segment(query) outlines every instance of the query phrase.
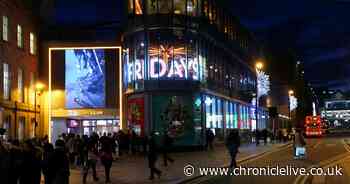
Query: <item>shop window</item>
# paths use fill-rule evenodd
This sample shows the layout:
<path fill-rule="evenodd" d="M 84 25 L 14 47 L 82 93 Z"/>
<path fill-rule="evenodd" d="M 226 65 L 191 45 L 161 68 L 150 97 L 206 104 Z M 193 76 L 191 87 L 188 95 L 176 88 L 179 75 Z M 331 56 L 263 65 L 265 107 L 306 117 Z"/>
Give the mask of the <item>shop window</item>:
<path fill-rule="evenodd" d="M 174 0 L 174 14 L 185 14 L 185 11 L 186 1 L 182 0 Z"/>
<path fill-rule="evenodd" d="M 25 119 L 24 117 L 20 117 L 19 119 L 17 132 L 18 138 L 19 140 L 23 140 L 25 136 Z"/>
<path fill-rule="evenodd" d="M 147 0 L 147 13 L 150 14 L 156 14 L 157 12 L 157 0 Z"/>
<path fill-rule="evenodd" d="M 159 9 L 159 13 L 164 14 L 170 14 L 168 13 L 172 12 L 172 0 L 158 0 Z"/>
<path fill-rule="evenodd" d="M 135 14 L 138 15 L 142 15 L 143 13 L 143 0 L 135 0 Z"/>
<path fill-rule="evenodd" d="M 198 4 L 198 0 L 187 0 L 187 11 L 189 16 L 197 16 L 197 10 Z"/>

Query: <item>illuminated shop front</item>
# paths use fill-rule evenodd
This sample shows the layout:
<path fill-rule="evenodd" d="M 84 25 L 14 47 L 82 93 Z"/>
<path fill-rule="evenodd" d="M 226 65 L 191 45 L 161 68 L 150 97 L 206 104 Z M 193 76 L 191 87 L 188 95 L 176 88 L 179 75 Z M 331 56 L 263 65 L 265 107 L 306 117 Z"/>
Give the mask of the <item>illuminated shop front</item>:
<path fill-rule="evenodd" d="M 50 58 L 51 72 L 49 80 L 49 93 L 51 97 L 48 102 L 49 108 L 48 112 L 50 125 L 49 133 L 50 137 L 53 142 L 63 133 L 72 133 L 82 135 L 90 135 L 95 132 L 101 135 L 104 133 L 113 133 L 118 131 L 122 128 L 120 108 L 119 83 L 118 77 L 119 69 L 119 47 L 55 47 L 49 51 Z"/>
<path fill-rule="evenodd" d="M 128 127 L 133 129 L 141 135 L 148 134 L 154 130 L 162 135 L 166 131 L 176 138 L 174 144 L 181 146 L 204 145 L 206 129 L 212 129 L 217 134 L 223 138 L 229 129 L 238 129 L 244 131 L 249 131 L 266 127 L 267 116 L 265 109 L 258 109 L 258 122 L 256 119 L 254 107 L 248 103 L 256 89 L 256 76 L 251 61 L 255 51 L 253 46 L 248 48 L 248 43 L 252 40 L 246 30 L 242 29 L 235 18 L 224 13 L 221 3 L 215 1 L 197 0 L 178 1 L 174 0 L 128 0 L 128 26 L 123 38 L 123 91 L 126 97 L 127 117 Z"/>

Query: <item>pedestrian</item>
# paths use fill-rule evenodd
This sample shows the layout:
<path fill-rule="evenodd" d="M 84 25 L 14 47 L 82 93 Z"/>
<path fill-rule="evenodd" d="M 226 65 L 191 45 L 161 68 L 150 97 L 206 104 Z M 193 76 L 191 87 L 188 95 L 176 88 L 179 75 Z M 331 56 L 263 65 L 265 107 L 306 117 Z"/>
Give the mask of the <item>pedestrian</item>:
<path fill-rule="evenodd" d="M 215 136 L 212 130 L 211 129 L 207 129 L 206 132 L 206 149 L 209 150 L 207 149 L 213 150 L 213 143 Z"/>
<path fill-rule="evenodd" d="M 98 159 L 98 151 L 95 138 L 93 136 L 89 138 L 87 149 L 88 149 L 87 154 L 87 161 L 84 168 L 83 173 L 83 184 L 87 183 L 86 182 L 87 176 L 90 169 L 91 168 L 93 172 L 93 177 L 94 181 L 98 181 L 99 179 L 97 176 L 96 170 L 96 166 Z"/>
<path fill-rule="evenodd" d="M 9 151 L 6 147 L 5 144 L 1 138 L 0 139 L 0 167 L 1 183 L 6 184 L 12 184 L 10 183 L 11 161 L 11 156 Z"/>
<path fill-rule="evenodd" d="M 158 149 L 156 143 L 155 136 L 156 136 L 154 132 L 152 132 L 149 138 L 148 145 L 149 145 L 148 158 L 149 165 L 150 171 L 150 175 L 149 179 L 152 180 L 154 179 L 154 174 L 157 174 L 159 179 L 161 177 L 161 173 L 162 173 L 157 167 L 156 169 L 156 164 L 158 157 Z"/>
<path fill-rule="evenodd" d="M 299 129 L 298 129 L 295 134 L 294 141 L 293 139 L 294 156 L 295 159 L 301 158 L 305 157 L 306 153 L 306 147 L 305 149 L 306 142 L 303 135 L 302 134 L 301 130 Z"/>
<path fill-rule="evenodd" d="M 240 138 L 238 130 L 234 129 L 236 130 L 231 130 L 226 140 L 226 146 L 229 152 L 231 159 L 230 166 L 228 167 L 233 168 L 233 167 L 235 168 L 237 167 L 236 158 L 236 156 L 239 150 L 240 144 Z"/>
<path fill-rule="evenodd" d="M 174 162 L 174 158 L 173 160 L 169 155 L 169 153 L 171 149 L 173 142 L 173 140 L 169 135 L 167 131 L 165 131 L 164 134 L 163 139 L 162 152 L 163 156 L 164 166 L 167 166 L 168 165 L 168 161 L 172 163 Z"/>
<path fill-rule="evenodd" d="M 46 135 L 43 140 L 43 156 L 41 164 L 42 166 L 42 170 L 44 177 L 45 184 L 51 184 L 52 182 L 52 178 L 49 177 L 49 160 L 52 155 L 54 151 L 54 148 L 52 144 L 50 142 L 49 144 L 48 138 Z"/>
<path fill-rule="evenodd" d="M 64 141 L 59 139 L 55 143 L 55 147 L 54 151 L 52 155 L 49 159 L 48 165 L 48 172 L 49 178 L 52 178 L 52 184 L 69 184 L 69 177 L 70 173 L 69 164 L 69 159 L 67 156 L 67 154 Z"/>
<path fill-rule="evenodd" d="M 73 134 L 69 134 L 67 140 L 67 141 L 65 145 L 67 150 L 68 150 L 70 165 L 72 167 L 74 167 L 75 163 L 75 157 L 76 155 L 75 150 L 76 152 L 75 147 L 75 135 Z"/>
<path fill-rule="evenodd" d="M 34 146 L 32 141 L 27 139 L 24 143 L 23 148 L 23 158 L 22 171 L 23 171 L 20 177 L 19 183 L 22 184 L 40 184 L 41 176 L 41 158 L 42 156 L 40 150 L 39 150 Z"/>
<path fill-rule="evenodd" d="M 268 144 L 267 143 L 268 133 L 267 129 L 263 129 L 262 132 L 263 139 L 264 141 L 264 145 Z"/>
<path fill-rule="evenodd" d="M 258 146 L 260 142 L 260 132 L 257 128 L 255 131 L 256 147 L 257 146 Z"/>
<path fill-rule="evenodd" d="M 82 160 L 80 152 L 81 154 L 83 147 L 83 142 L 79 134 L 78 133 L 75 137 L 74 146 L 74 156 L 76 157 L 76 161 L 75 163 L 77 166 L 81 166 Z"/>
<path fill-rule="evenodd" d="M 138 149 L 137 150 L 138 142 L 138 136 L 134 130 L 132 130 L 130 138 L 130 143 L 131 151 L 132 155 L 135 155 Z"/>
<path fill-rule="evenodd" d="M 105 179 L 106 177 L 105 183 L 110 183 L 110 171 L 112 166 L 113 158 L 113 146 L 114 142 L 110 134 L 107 137 L 105 133 L 104 136 L 102 136 L 100 140 L 101 146 L 101 162 L 105 169 Z"/>

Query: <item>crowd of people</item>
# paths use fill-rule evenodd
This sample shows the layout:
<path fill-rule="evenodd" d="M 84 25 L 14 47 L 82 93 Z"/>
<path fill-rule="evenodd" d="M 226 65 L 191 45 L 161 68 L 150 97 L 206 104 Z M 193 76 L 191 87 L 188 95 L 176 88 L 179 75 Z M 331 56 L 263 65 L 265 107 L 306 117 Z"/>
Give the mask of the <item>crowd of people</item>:
<path fill-rule="evenodd" d="M 110 184 L 111 180 L 110 173 L 113 161 L 114 160 L 125 154 L 144 154 L 149 159 L 150 179 L 153 180 L 155 172 L 160 177 L 161 171 L 156 168 L 156 163 L 160 154 L 163 156 L 164 166 L 175 161 L 169 155 L 170 150 L 173 140 L 165 131 L 163 137 L 159 137 L 161 142 L 156 141 L 156 134 L 152 134 L 148 137 L 146 136 L 142 137 L 138 135 L 133 131 L 126 133 L 121 131 L 113 134 L 110 133 L 101 135 L 94 133 L 90 136 L 84 135 L 67 134 L 63 133 L 55 143 L 55 145 L 51 144 L 47 136 L 41 139 L 34 138 L 23 141 L 15 140 L 0 140 L 0 171 L 1 183 L 6 184 L 40 184 L 42 174 L 46 184 L 69 184 L 70 169 L 82 169 L 82 183 L 86 183 L 90 170 L 92 170 L 92 175 L 94 182 L 99 180 L 96 170 L 97 163 L 100 162 L 105 171 L 105 182 Z"/>

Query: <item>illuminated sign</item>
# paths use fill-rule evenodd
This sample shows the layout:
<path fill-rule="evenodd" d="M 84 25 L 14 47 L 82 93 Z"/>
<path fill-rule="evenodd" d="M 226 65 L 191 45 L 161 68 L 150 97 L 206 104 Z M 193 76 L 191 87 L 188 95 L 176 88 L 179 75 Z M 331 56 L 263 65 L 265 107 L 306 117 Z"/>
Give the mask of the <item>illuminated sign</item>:
<path fill-rule="evenodd" d="M 162 45 L 159 47 L 151 47 L 149 50 L 149 60 L 147 66 L 144 59 L 136 59 L 133 61 L 127 62 L 127 79 L 128 83 L 133 81 L 142 80 L 146 78 L 146 71 L 149 79 L 184 79 L 199 80 L 203 78 L 202 75 L 204 75 L 204 58 L 200 56 L 198 58 L 188 53 L 186 55 L 186 49 L 183 47 L 175 48 L 171 46 L 166 47 Z M 145 65 L 148 69 L 147 71 Z"/>

